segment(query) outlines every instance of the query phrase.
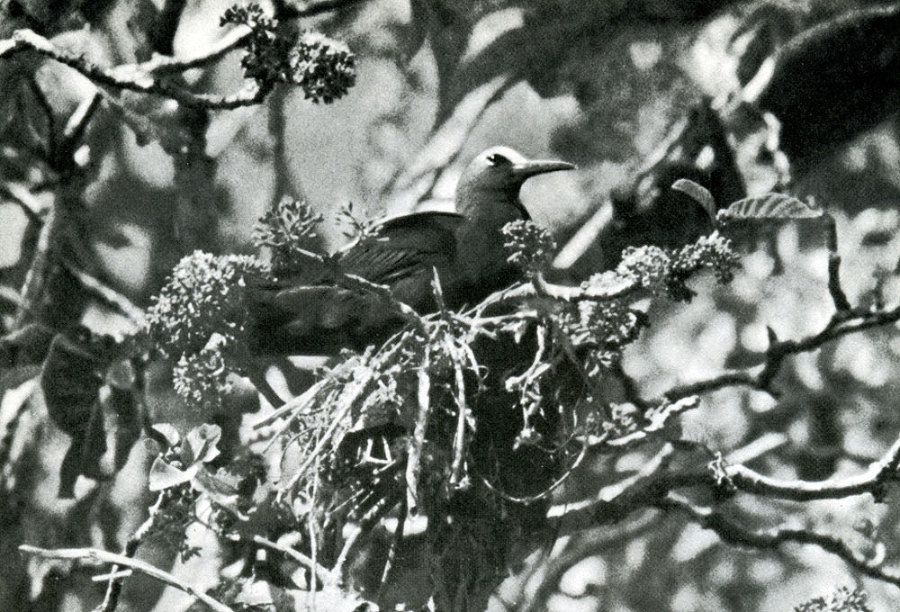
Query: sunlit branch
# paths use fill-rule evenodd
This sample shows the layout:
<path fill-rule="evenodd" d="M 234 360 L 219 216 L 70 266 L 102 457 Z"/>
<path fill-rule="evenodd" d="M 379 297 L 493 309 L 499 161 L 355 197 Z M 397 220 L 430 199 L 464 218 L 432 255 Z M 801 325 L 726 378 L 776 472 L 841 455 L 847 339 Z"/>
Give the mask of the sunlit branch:
<path fill-rule="evenodd" d="M 784 360 L 790 356 L 815 350 L 836 339 L 854 333 L 897 322 L 900 318 L 900 306 L 891 309 L 868 312 L 851 312 L 832 321 L 818 333 L 799 340 L 776 341 L 767 349 L 762 367 L 755 375 L 749 371 L 727 372 L 706 380 L 675 387 L 664 393 L 665 398 L 674 400 L 693 395 L 711 392 L 732 386 L 744 386 L 770 392 L 770 385 L 779 372 Z"/>
<path fill-rule="evenodd" d="M 783 545 L 792 543 L 814 545 L 841 558 L 847 564 L 865 575 L 900 587 L 900 574 L 886 570 L 878 563 L 870 561 L 854 551 L 842 540 L 833 536 L 802 529 L 777 528 L 764 531 L 752 531 L 712 509 L 695 505 L 680 496 L 671 494 L 658 505 L 665 509 L 676 509 L 686 513 L 693 520 L 705 528 L 712 530 L 725 542 L 732 545 L 764 550 L 775 550 Z"/>
<path fill-rule="evenodd" d="M 112 68 L 104 68 L 87 60 L 83 55 L 73 53 L 55 46 L 51 41 L 29 29 L 16 30 L 12 37 L 0 42 L 0 59 L 9 58 L 21 52 L 32 52 L 43 55 L 72 68 L 99 85 L 146 94 L 152 94 L 172 99 L 187 107 L 211 110 L 224 110 L 258 104 L 264 100 L 271 88 L 249 80 L 238 94 L 222 95 L 196 93 L 154 77 L 153 73 L 179 71 L 211 61 L 216 55 L 226 52 L 238 44 L 242 38 L 240 33 L 232 35 L 227 45 L 219 46 L 208 54 L 187 60 L 152 60 L 147 64 L 124 65 Z"/>
<path fill-rule="evenodd" d="M 234 612 L 234 610 L 200 591 L 190 584 L 179 579 L 172 575 L 145 562 L 118 554 L 91 548 L 75 548 L 50 550 L 28 545 L 20 545 L 19 550 L 24 553 L 50 559 L 74 560 L 87 559 L 129 568 L 142 573 L 191 595 L 205 604 L 216 612 Z"/>

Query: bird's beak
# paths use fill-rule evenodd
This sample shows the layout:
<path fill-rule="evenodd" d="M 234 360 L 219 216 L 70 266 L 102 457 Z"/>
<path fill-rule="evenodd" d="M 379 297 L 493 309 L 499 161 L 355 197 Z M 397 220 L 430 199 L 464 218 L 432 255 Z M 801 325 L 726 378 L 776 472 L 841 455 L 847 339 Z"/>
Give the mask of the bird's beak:
<path fill-rule="evenodd" d="M 521 177 L 523 180 L 536 175 L 551 172 L 565 170 L 572 170 L 577 167 L 573 164 L 557 160 L 529 160 L 512 165 L 511 171 L 514 176 Z"/>

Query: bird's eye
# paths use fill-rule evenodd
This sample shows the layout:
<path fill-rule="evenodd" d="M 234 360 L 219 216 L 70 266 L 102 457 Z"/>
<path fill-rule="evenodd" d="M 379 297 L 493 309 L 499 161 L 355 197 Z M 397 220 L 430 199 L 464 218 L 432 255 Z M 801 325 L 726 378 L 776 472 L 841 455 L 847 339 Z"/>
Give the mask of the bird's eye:
<path fill-rule="evenodd" d="M 488 156 L 487 161 L 493 165 L 506 165 L 511 164 L 510 160 L 502 155 L 496 153 Z"/>

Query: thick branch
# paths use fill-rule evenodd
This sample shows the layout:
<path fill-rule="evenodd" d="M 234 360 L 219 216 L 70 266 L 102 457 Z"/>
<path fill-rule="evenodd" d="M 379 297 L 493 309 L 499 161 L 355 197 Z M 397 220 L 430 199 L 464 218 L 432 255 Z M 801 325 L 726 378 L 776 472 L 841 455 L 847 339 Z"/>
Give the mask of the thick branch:
<path fill-rule="evenodd" d="M 870 493 L 879 498 L 881 494 L 880 490 L 886 482 L 897 479 L 897 470 L 900 463 L 900 438 L 897 439 L 882 459 L 874 463 L 864 473 L 851 477 L 830 479 L 823 481 L 782 480 L 770 478 L 739 464 L 725 467 L 726 475 L 739 490 L 757 495 L 795 501 L 806 501 L 818 499 L 832 499 Z"/>
<path fill-rule="evenodd" d="M 680 496 L 670 495 L 659 505 L 664 508 L 682 510 L 703 527 L 712 530 L 725 542 L 733 545 L 765 550 L 774 550 L 787 543 L 809 544 L 814 545 L 839 557 L 849 565 L 865 575 L 900 587 L 900 574 L 883 569 L 879 564 L 866 559 L 851 549 L 845 542 L 833 536 L 801 529 L 778 528 L 765 531 L 751 531 L 709 508 L 696 506 Z"/>
<path fill-rule="evenodd" d="M 227 42 L 198 58 L 188 60 L 164 59 L 152 60 L 145 64 L 124 65 L 113 68 L 104 68 L 89 61 L 82 55 L 69 52 L 56 46 L 46 38 L 28 29 L 14 31 L 12 38 L 0 41 L 0 59 L 11 57 L 18 53 L 29 51 L 43 55 L 74 69 L 99 85 L 147 94 L 157 95 L 172 99 L 187 107 L 211 110 L 226 110 L 261 103 L 272 87 L 250 82 L 238 93 L 225 96 L 192 92 L 154 77 L 152 73 L 182 71 L 199 63 L 204 63 L 233 48 L 247 33 L 239 32 L 226 38 Z"/>
<path fill-rule="evenodd" d="M 673 450 L 669 443 L 637 473 L 617 483 L 604 487 L 592 498 L 551 508 L 548 517 L 579 522 L 608 522 L 609 517 L 619 516 L 656 503 L 672 491 L 688 487 L 721 488 L 723 479 L 740 491 L 758 496 L 799 502 L 822 499 L 836 499 L 869 493 L 879 500 L 885 483 L 896 480 L 900 457 L 900 437 L 880 461 L 872 464 L 864 473 L 855 476 L 818 481 L 782 480 L 771 478 L 739 464 L 724 466 L 724 473 L 718 473 L 709 468 L 690 471 L 667 471 Z"/>
<path fill-rule="evenodd" d="M 840 311 L 825 328 L 818 333 L 796 341 L 776 341 L 767 349 L 762 369 L 755 374 L 745 371 L 727 372 L 706 380 L 675 387 L 664 394 L 670 401 L 693 395 L 710 392 L 731 386 L 746 386 L 769 392 L 771 383 L 779 372 L 782 364 L 787 357 L 801 353 L 812 351 L 831 341 L 850 334 L 897 322 L 900 318 L 900 306 L 891 309 L 868 312 L 859 312 L 851 311 L 842 315 Z"/>

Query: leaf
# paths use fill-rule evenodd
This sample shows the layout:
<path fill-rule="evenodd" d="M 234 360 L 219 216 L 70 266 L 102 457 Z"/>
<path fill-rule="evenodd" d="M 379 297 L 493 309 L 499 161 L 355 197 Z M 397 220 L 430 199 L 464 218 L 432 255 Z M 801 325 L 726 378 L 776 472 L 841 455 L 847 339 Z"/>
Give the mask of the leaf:
<path fill-rule="evenodd" d="M 84 326 L 77 326 L 56 335 L 51 342 L 40 378 L 40 384 L 50 418 L 58 427 L 72 438 L 72 443 L 63 460 L 60 470 L 60 497 L 74 497 L 74 486 L 79 474 L 92 478 L 99 478 L 103 473 L 99 462 L 107 450 L 103 410 L 98 393 L 103 384 L 106 370 L 114 358 L 117 346 L 110 336 L 96 335 Z"/>
<path fill-rule="evenodd" d="M 263 609 L 275 612 L 292 612 L 297 609 L 296 602 L 290 592 L 267 581 L 256 579 L 244 583 L 239 594 L 234 599 L 234 604 L 240 604 L 240 608 L 248 607 L 254 609 Z M 321 609 L 337 610 L 340 608 L 322 607 Z"/>
<path fill-rule="evenodd" d="M 110 394 L 107 400 L 107 405 L 115 415 L 114 456 L 114 466 L 117 471 L 123 468 L 127 461 L 132 448 L 140 437 L 141 429 L 141 420 L 133 392 L 129 389 L 122 389 L 110 385 Z"/>
<path fill-rule="evenodd" d="M 193 465 L 185 470 L 181 470 L 173 466 L 158 456 L 154 461 L 151 467 L 148 479 L 149 480 L 148 489 L 154 492 L 160 491 L 169 488 L 191 481 L 199 469 L 199 464 Z"/>
<path fill-rule="evenodd" d="M 151 426 L 151 428 L 160 434 L 166 441 L 169 447 L 177 446 L 181 440 L 181 436 L 175 427 L 168 423 L 159 423 Z"/>
<path fill-rule="evenodd" d="M 193 486 L 198 490 L 203 492 L 215 503 L 228 509 L 236 516 L 242 520 L 246 521 L 248 517 L 241 512 L 237 507 L 238 495 L 237 489 L 223 479 L 212 474 L 203 468 L 199 463 L 195 465 L 194 477 L 192 481 Z"/>
<path fill-rule="evenodd" d="M 31 323 L 0 338 L 0 363 L 5 367 L 16 365 L 36 364 L 43 362 L 47 355 L 51 344 L 56 334 L 54 329 L 38 323 Z"/>
<path fill-rule="evenodd" d="M 258 580 L 245 583 L 241 591 L 235 599 L 233 603 L 251 606 L 273 606 L 275 600 L 273 596 L 273 586 L 269 583 L 263 580 Z"/>
<path fill-rule="evenodd" d="M 102 405 L 98 402 L 94 402 L 91 407 L 89 416 L 83 429 L 72 434 L 72 442 L 63 459 L 60 469 L 60 480 L 58 494 L 59 498 L 70 499 L 75 497 L 74 487 L 80 474 L 98 481 L 104 474 L 99 463 L 106 452 L 107 448 Z"/>
<path fill-rule="evenodd" d="M 80 326 L 56 335 L 51 342 L 42 372 L 40 382 L 51 420 L 62 430 L 71 435 L 84 431 L 99 390 L 103 383 L 102 375 L 110 361 L 108 353 L 110 339 L 94 335 L 86 328 Z"/>
<path fill-rule="evenodd" d="M 202 464 L 211 461 L 217 457 L 220 453 L 217 446 L 222 434 L 221 428 L 217 425 L 203 424 L 189 431 L 186 437 L 186 445 L 183 451 L 185 462 L 188 464 Z"/>
<path fill-rule="evenodd" d="M 789 219 L 814 218 L 822 216 L 823 211 L 794 197 L 783 194 L 773 193 L 764 196 L 744 198 L 733 203 L 725 209 L 719 212 L 717 218 L 719 222 L 739 219 Z"/>
<path fill-rule="evenodd" d="M 682 178 L 676 181 L 672 184 L 671 189 L 681 192 L 690 197 L 701 205 L 709 216 L 711 220 L 715 221 L 716 215 L 716 207 L 714 198 L 710 191 L 701 185 L 691 180 Z"/>

